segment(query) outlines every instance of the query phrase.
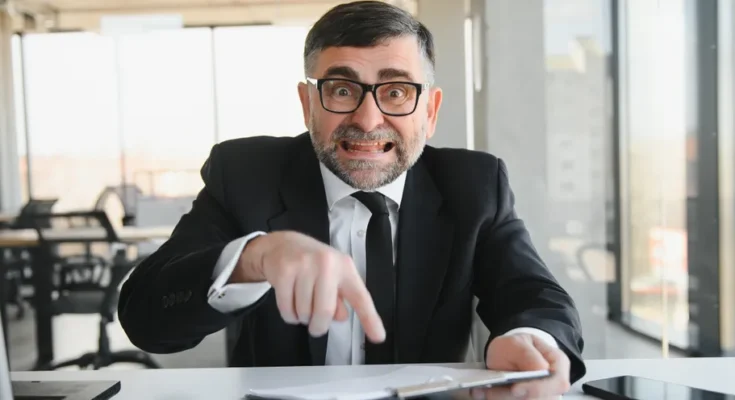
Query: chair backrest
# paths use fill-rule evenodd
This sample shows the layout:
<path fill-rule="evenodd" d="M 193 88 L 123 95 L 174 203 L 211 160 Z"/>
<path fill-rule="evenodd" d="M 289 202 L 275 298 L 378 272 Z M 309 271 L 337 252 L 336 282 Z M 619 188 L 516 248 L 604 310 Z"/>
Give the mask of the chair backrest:
<path fill-rule="evenodd" d="M 105 211 L 93 210 L 91 211 L 79 211 L 59 213 L 40 213 L 32 215 L 33 227 L 38 234 L 39 241 L 42 245 L 47 244 L 76 243 L 84 244 L 95 243 L 117 243 L 120 241 Z"/>
<path fill-rule="evenodd" d="M 33 229 L 36 223 L 40 223 L 46 227 L 50 226 L 48 222 L 38 221 L 34 221 L 34 215 L 41 214 L 50 214 L 55 204 L 57 203 L 58 199 L 55 198 L 51 199 L 31 199 L 24 205 L 16 219 L 12 222 L 11 229 Z"/>
<path fill-rule="evenodd" d="M 94 210 L 105 210 L 108 202 L 112 198 L 116 198 L 121 204 L 123 209 L 122 224 L 126 226 L 134 225 L 135 223 L 138 197 L 142 196 L 142 191 L 138 186 L 130 184 L 125 185 L 111 186 L 106 187 L 100 194 L 97 199 L 94 206 Z"/>
<path fill-rule="evenodd" d="M 106 213 L 98 210 L 90 210 L 34 215 L 34 220 L 39 222 L 35 227 L 41 247 L 53 255 L 55 275 L 54 280 L 54 288 L 60 295 L 53 303 L 54 314 L 76 314 L 101 313 L 110 318 L 117 296 L 117 286 L 121 280 L 117 275 L 125 272 L 117 270 L 119 265 L 124 268 L 124 251 L 111 257 L 95 255 L 89 250 L 92 245 L 112 245 L 121 242 Z M 71 248 L 78 248 L 81 244 L 87 251 L 71 251 Z M 50 221 L 50 227 L 42 227 L 41 222 Z"/>

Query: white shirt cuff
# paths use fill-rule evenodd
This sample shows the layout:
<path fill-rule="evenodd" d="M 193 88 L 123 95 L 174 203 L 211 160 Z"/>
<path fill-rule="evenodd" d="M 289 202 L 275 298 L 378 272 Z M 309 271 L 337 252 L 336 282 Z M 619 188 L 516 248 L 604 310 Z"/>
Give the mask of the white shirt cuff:
<path fill-rule="evenodd" d="M 536 328 L 524 327 L 513 329 L 504 334 L 503 336 L 513 335 L 514 334 L 524 333 L 533 335 L 541 339 L 546 343 L 551 346 L 558 348 L 558 344 L 553 336 L 546 332 Z"/>
<path fill-rule="evenodd" d="M 265 234 L 265 232 L 253 232 L 253 233 L 230 242 L 223 250 L 215 266 L 212 277 L 214 281 L 208 292 L 208 303 L 215 309 L 223 313 L 229 313 L 253 304 L 257 301 L 270 290 L 271 286 L 268 282 L 264 282 L 229 284 L 226 284 L 234 270 L 247 243 L 254 238 Z"/>

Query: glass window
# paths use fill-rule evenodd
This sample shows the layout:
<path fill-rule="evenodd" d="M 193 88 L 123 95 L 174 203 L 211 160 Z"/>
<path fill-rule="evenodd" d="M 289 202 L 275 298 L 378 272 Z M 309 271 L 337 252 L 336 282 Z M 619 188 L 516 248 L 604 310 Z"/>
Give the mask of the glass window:
<path fill-rule="evenodd" d="M 688 304 L 687 235 L 686 203 L 687 199 L 687 162 L 692 142 L 687 141 L 686 123 L 687 113 L 686 105 L 685 44 L 685 0 L 671 0 L 666 2 L 628 1 L 625 14 L 627 28 L 624 55 L 627 78 L 623 83 L 623 101 L 625 105 L 627 146 L 623 149 L 627 182 L 622 200 L 627 211 L 627 218 L 622 221 L 622 229 L 628 239 L 623 247 L 624 291 L 623 307 L 631 327 L 654 337 L 662 338 L 665 327 L 671 343 L 680 347 L 687 347 Z"/>
<path fill-rule="evenodd" d="M 97 196 L 105 186 L 119 184 L 121 175 L 120 158 L 120 143 L 117 139 L 114 57 L 114 47 L 111 39 L 91 33 L 56 33 L 52 34 L 30 34 L 23 37 L 25 59 L 27 130 L 29 144 L 27 151 L 32 157 L 30 176 L 32 183 L 32 196 L 39 198 L 59 198 L 55 210 L 88 208 L 93 206 Z"/>
<path fill-rule="evenodd" d="M 309 26 L 290 26 L 270 25 L 266 26 L 232 27 L 218 28 L 214 29 L 216 62 L 218 125 L 220 141 L 234 138 L 263 135 L 286 136 L 294 136 L 306 131 L 302 110 L 297 90 L 298 82 L 304 81 L 303 58 L 303 47 Z"/>
<path fill-rule="evenodd" d="M 212 31 L 208 28 L 192 28 L 190 29 L 168 30 L 125 36 L 119 38 L 116 71 L 119 75 L 120 123 L 118 127 L 122 136 L 123 158 L 126 183 L 137 185 L 147 197 L 172 197 L 193 196 L 201 189 L 202 183 L 199 171 L 214 142 L 214 117 L 212 55 Z"/>
<path fill-rule="evenodd" d="M 607 242 L 613 240 L 608 234 L 608 226 L 614 223 L 606 217 L 605 208 L 610 201 L 611 194 L 607 188 L 612 176 L 611 116 L 608 112 L 611 103 L 610 90 L 612 78 L 609 63 L 612 53 L 610 37 L 610 2 L 606 0 L 544 0 L 544 54 L 545 128 L 546 155 L 547 211 L 546 219 L 549 238 L 547 259 L 555 275 L 578 302 L 587 342 L 585 351 L 595 357 L 617 357 L 620 353 L 610 353 L 606 344 L 606 316 L 602 311 L 607 305 L 606 287 L 611 275 L 611 255 L 606 253 Z"/>

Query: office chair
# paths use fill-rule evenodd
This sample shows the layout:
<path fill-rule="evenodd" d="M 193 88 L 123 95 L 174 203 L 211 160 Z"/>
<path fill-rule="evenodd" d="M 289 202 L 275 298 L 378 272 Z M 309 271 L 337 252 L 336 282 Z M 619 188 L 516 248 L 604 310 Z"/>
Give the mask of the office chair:
<path fill-rule="evenodd" d="M 85 211 L 49 214 L 41 214 L 34 216 L 40 244 L 52 256 L 54 276 L 54 298 L 52 302 L 52 315 L 73 314 L 100 314 L 98 347 L 96 351 L 85 354 L 75 359 L 39 366 L 36 370 L 53 370 L 70 366 L 77 366 L 83 369 L 90 367 L 97 369 L 121 362 L 140 364 L 149 368 L 161 368 L 148 353 L 136 350 L 111 352 L 107 327 L 114 319 L 119 297 L 119 287 L 124 279 L 137 263 L 127 259 L 125 248 L 120 248 L 120 241 L 106 214 L 101 211 Z M 98 256 L 89 251 L 95 245 L 107 245 L 111 249 L 116 249 L 111 257 Z M 70 246 L 85 249 L 75 253 L 64 250 Z M 51 228 L 43 228 L 40 223 L 51 221 Z M 54 252 L 53 248 L 59 248 L 58 253 Z"/>
<path fill-rule="evenodd" d="M 21 319 L 25 316 L 26 308 L 25 300 L 29 300 L 29 298 L 24 297 L 22 291 L 24 285 L 31 285 L 32 274 L 31 263 L 29 252 L 25 249 L 10 249 L 7 253 L 4 263 L 6 267 L 7 297 L 8 304 L 14 304 L 17 308 L 16 318 Z M 47 214 L 51 212 L 58 199 L 53 198 L 51 199 L 30 199 L 21 210 L 17 218 L 10 224 L 9 229 L 33 229 L 33 223 L 32 216 L 38 214 Z M 42 222 L 40 222 L 48 228 L 49 221 Z"/>
<path fill-rule="evenodd" d="M 99 195 L 95 203 L 94 208 L 96 210 L 104 210 L 107 204 L 111 198 L 115 198 L 119 201 L 123 208 L 123 214 L 121 221 L 123 226 L 134 226 L 136 221 L 136 216 L 137 202 L 139 197 L 142 196 L 142 191 L 137 185 L 125 184 L 126 185 L 110 186 L 106 187 Z"/>

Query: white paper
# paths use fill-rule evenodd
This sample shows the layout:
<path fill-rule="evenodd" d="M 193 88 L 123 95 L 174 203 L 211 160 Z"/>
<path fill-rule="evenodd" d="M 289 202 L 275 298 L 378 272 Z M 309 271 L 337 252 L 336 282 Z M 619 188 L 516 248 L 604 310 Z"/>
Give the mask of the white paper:
<path fill-rule="evenodd" d="M 301 386 L 259 390 L 251 389 L 250 394 L 260 397 L 289 400 L 374 400 L 392 396 L 396 388 L 418 385 L 439 380 L 453 382 L 457 387 L 476 386 L 476 382 L 481 381 L 483 385 L 498 384 L 510 379 L 544 376 L 547 371 L 511 372 L 493 371 L 478 369 L 463 369 L 429 366 L 407 366 L 386 374 L 364 378 L 348 379 Z"/>

